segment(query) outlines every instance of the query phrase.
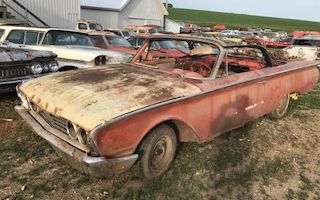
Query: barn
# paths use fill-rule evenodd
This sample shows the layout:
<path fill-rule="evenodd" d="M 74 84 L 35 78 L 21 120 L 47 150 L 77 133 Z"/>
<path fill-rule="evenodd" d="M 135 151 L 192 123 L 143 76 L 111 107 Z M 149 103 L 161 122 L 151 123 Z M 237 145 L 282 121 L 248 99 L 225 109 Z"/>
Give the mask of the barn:
<path fill-rule="evenodd" d="M 99 23 L 105 27 L 114 28 L 120 28 L 124 25 L 130 24 L 137 25 L 157 25 L 163 27 L 165 22 L 165 16 L 169 14 L 166 9 L 161 0 L 105 0 L 101 1 L 87 0 L 81 0 L 81 19 L 90 19 L 95 21 Z"/>

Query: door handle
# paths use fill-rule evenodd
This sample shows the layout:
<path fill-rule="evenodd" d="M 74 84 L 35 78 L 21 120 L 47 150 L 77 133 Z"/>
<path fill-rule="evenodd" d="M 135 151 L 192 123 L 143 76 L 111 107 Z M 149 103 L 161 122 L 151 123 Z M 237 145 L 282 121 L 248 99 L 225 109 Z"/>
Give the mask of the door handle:
<path fill-rule="evenodd" d="M 268 82 L 266 81 L 261 81 L 257 83 L 264 85 Z"/>

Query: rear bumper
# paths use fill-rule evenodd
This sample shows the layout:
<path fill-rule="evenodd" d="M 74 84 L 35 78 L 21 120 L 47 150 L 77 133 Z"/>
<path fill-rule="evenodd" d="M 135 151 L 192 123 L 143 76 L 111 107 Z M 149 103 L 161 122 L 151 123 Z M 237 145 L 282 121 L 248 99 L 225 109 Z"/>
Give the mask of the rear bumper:
<path fill-rule="evenodd" d="M 104 157 L 92 157 L 87 155 L 87 153 L 73 146 L 44 129 L 39 122 L 35 120 L 32 116 L 24 107 L 20 106 L 16 106 L 15 110 L 39 136 L 48 141 L 55 151 L 74 168 L 84 173 L 88 174 L 92 177 L 99 178 L 111 177 L 119 174 L 131 168 L 138 158 L 137 154 L 125 157 L 111 159 L 107 159 Z"/>

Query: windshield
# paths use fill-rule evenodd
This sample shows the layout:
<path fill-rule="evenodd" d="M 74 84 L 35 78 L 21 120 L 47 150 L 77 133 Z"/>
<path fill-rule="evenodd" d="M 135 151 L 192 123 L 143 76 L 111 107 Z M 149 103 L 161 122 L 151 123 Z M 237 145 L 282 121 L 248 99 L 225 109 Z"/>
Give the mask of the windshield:
<path fill-rule="evenodd" d="M 90 30 L 94 30 L 101 31 L 103 30 L 102 26 L 100 24 L 90 23 L 89 26 Z"/>
<path fill-rule="evenodd" d="M 114 46 L 127 47 L 131 47 L 131 45 L 128 41 L 121 37 L 117 36 L 105 36 L 108 41 L 110 45 Z"/>
<path fill-rule="evenodd" d="M 175 49 L 176 47 L 175 43 L 173 41 L 169 40 L 164 40 L 160 41 L 153 43 L 160 48 L 169 49 Z"/>
<path fill-rule="evenodd" d="M 90 37 L 94 45 L 98 46 L 105 45 L 106 45 L 102 35 L 91 35 L 88 37 Z"/>
<path fill-rule="evenodd" d="M 49 31 L 46 35 L 43 42 L 43 45 L 57 45 L 61 46 L 72 45 L 89 46 L 93 46 L 93 45 L 89 37 L 85 34 L 74 32 L 63 31 L 57 30 L 53 30 L 55 31 Z"/>
<path fill-rule="evenodd" d="M 152 34 L 154 34 L 159 33 L 159 30 L 157 29 L 149 29 L 149 33 Z"/>
<path fill-rule="evenodd" d="M 298 39 L 294 41 L 293 45 L 304 46 L 311 46 L 320 47 L 320 40 L 316 40 L 302 39 Z"/>
<path fill-rule="evenodd" d="M 130 37 L 130 33 L 127 31 L 122 31 L 123 36 L 126 37 Z"/>

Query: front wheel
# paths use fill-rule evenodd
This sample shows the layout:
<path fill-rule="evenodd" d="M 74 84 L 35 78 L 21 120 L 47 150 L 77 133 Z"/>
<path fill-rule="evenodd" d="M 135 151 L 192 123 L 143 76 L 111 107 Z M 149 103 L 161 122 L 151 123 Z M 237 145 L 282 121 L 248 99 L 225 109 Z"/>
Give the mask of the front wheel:
<path fill-rule="evenodd" d="M 290 100 L 290 95 L 286 94 L 288 95 L 284 95 L 282 99 L 280 100 L 279 105 L 274 111 L 269 114 L 270 117 L 276 119 L 282 118 L 286 113 L 287 112 Z"/>
<path fill-rule="evenodd" d="M 150 180 L 160 176 L 167 171 L 175 157 L 177 142 L 177 138 L 175 133 L 173 129 L 169 126 L 164 124 L 157 127 L 150 132 L 147 136 L 142 143 L 140 150 L 142 154 L 139 164 L 140 172 L 143 177 Z"/>

